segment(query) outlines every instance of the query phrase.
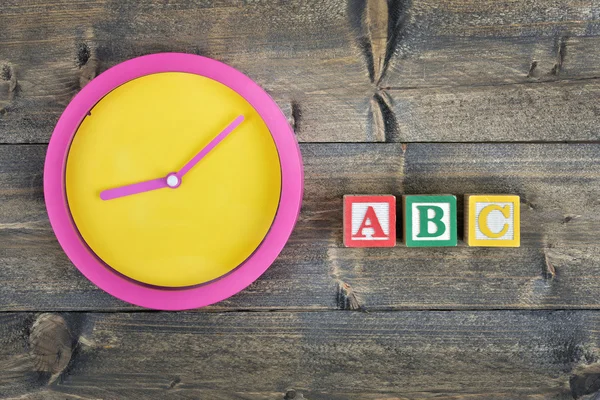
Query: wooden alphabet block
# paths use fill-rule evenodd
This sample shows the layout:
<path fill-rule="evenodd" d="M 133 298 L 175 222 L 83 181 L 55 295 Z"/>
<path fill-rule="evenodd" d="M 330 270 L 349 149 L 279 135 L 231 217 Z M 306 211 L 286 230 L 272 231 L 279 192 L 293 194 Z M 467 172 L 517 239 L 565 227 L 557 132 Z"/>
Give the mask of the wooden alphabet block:
<path fill-rule="evenodd" d="M 457 246 L 457 230 L 456 197 L 452 195 L 403 195 L 403 233 L 404 241 L 407 247 L 432 247 Z"/>
<path fill-rule="evenodd" d="M 470 246 L 497 247 L 520 247 L 520 198 L 516 195 L 465 195 L 465 242 Z"/>
<path fill-rule="evenodd" d="M 396 198 L 392 195 L 378 195 L 374 196 L 356 195 L 344 195 L 344 245 L 347 247 L 393 247 L 396 243 Z"/>

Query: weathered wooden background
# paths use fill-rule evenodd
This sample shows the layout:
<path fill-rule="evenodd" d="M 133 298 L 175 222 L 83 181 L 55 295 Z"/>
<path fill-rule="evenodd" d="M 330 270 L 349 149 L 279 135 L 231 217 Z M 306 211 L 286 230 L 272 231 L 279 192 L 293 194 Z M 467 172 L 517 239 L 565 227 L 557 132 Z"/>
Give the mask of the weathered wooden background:
<path fill-rule="evenodd" d="M 11 399 L 387 399 L 600 399 L 600 0 L 172 0 L 134 1 L 112 0 L 0 0 L 0 397 Z M 186 313 L 151 312 L 125 304 L 98 290 L 73 267 L 58 245 L 49 226 L 43 202 L 42 169 L 46 146 L 58 117 L 75 93 L 98 73 L 131 57 L 162 51 L 179 51 L 207 55 L 235 66 L 267 89 L 285 111 L 301 143 L 306 172 L 304 207 L 295 233 L 278 261 L 251 288 L 213 307 Z M 522 248 L 516 249 L 455 248 L 447 249 L 347 249 L 342 247 L 342 195 L 348 193 L 516 193 L 522 197 Z"/>

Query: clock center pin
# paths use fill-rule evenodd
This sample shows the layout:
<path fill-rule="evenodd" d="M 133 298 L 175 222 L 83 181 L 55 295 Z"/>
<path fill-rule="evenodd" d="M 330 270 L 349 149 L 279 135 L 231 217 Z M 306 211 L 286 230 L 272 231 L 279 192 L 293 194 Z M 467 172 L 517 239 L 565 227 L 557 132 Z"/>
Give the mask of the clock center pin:
<path fill-rule="evenodd" d="M 176 188 L 180 186 L 181 182 L 181 181 L 178 176 L 174 173 L 170 173 L 172 174 L 167 175 L 166 180 L 167 186 L 169 186 L 171 188 Z"/>

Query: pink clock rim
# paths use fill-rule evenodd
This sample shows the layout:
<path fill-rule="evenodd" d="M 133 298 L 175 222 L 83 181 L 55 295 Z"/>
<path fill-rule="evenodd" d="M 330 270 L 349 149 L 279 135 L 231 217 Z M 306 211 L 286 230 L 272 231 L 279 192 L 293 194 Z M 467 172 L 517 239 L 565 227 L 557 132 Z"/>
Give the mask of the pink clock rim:
<path fill-rule="evenodd" d="M 131 59 L 109 69 L 87 84 L 71 101 L 59 119 L 49 142 L 44 168 L 44 197 L 51 225 L 61 246 L 74 265 L 92 282 L 104 291 L 126 302 L 148 308 L 164 310 L 181 310 L 203 307 L 226 299 L 241 291 L 261 276 L 273 263 L 287 242 L 298 219 L 302 201 L 304 177 L 300 149 L 292 129 L 274 100 L 257 84 L 241 72 L 216 60 L 201 56 L 183 53 L 158 53 Z M 131 80 L 147 75 L 162 72 L 184 72 L 202 75 L 224 84 L 237 92 L 253 106 L 264 120 L 272 135 L 279 154 L 282 178 L 281 196 L 278 210 L 270 230 L 259 247 L 244 263 L 228 274 L 216 280 L 200 286 L 174 290 L 147 286 L 131 280 L 106 267 L 88 247 L 78 233 L 70 215 L 66 197 L 64 174 L 69 147 L 73 137 L 82 120 L 96 103 L 113 89 Z"/>

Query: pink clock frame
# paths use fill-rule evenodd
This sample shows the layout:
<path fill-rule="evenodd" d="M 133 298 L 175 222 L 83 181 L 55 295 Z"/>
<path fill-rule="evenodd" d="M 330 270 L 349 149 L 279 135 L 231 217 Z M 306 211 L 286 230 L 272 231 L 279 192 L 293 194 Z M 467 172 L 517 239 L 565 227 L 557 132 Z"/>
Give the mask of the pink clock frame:
<path fill-rule="evenodd" d="M 303 193 L 303 168 L 300 150 L 293 131 L 282 112 L 272 98 L 258 85 L 244 74 L 227 65 L 212 59 L 196 55 L 180 53 L 159 53 L 128 60 L 109 69 L 90 82 L 74 97 L 59 119 L 49 142 L 44 168 L 44 196 L 51 225 L 60 244 L 71 261 L 89 280 L 108 293 L 124 301 L 148 308 L 164 310 L 179 310 L 203 307 L 225 299 L 241 291 L 261 276 L 275 260 L 287 242 L 299 216 Z M 197 286 L 177 289 L 154 287 L 137 282 L 120 274 L 102 262 L 84 242 L 72 220 L 67 202 L 65 184 L 65 169 L 70 144 L 81 122 L 97 102 L 115 88 L 131 80 L 147 75 L 162 72 L 181 72 L 201 75 L 217 81 L 234 90 L 253 106 L 263 119 L 270 131 L 277 148 L 280 161 L 282 181 L 280 201 L 276 215 L 269 231 L 257 249 L 245 262 L 229 273 L 213 281 Z"/>

